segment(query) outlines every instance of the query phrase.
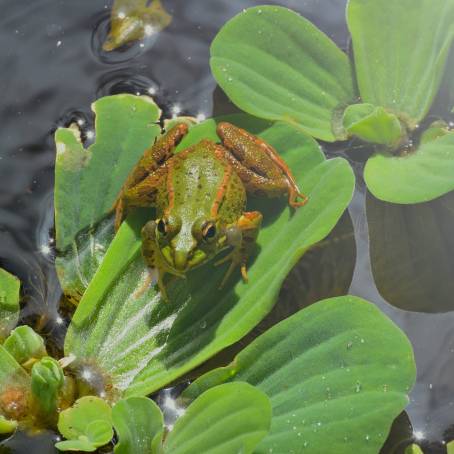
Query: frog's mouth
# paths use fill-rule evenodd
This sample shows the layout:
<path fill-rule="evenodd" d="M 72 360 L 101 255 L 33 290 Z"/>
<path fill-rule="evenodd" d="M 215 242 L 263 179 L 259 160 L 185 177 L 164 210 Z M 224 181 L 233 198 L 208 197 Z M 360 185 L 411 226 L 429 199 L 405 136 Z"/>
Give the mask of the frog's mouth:
<path fill-rule="evenodd" d="M 161 254 L 170 273 L 183 277 L 186 272 L 204 263 L 208 258 L 207 254 L 203 251 L 199 249 L 192 251 L 174 250 L 170 247 L 161 248 Z"/>

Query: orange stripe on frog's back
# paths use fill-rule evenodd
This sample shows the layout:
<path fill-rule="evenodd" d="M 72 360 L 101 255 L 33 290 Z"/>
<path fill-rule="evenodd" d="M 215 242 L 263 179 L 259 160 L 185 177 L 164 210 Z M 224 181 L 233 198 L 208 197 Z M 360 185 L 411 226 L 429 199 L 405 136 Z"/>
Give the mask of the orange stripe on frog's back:
<path fill-rule="evenodd" d="M 210 214 L 213 219 L 217 217 L 219 210 L 219 208 L 223 200 L 230 180 L 233 172 L 233 168 L 225 159 L 224 154 L 224 150 L 220 147 L 216 147 L 215 154 L 217 158 L 225 162 L 225 170 L 223 178 L 221 183 L 216 194 L 215 198 Z"/>

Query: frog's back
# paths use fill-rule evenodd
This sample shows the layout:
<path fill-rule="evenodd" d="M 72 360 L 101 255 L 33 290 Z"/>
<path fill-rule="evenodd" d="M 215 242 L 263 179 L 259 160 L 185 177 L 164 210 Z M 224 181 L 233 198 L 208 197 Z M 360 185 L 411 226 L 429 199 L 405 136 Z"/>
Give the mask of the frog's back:
<path fill-rule="evenodd" d="M 204 140 L 176 155 L 168 161 L 168 169 L 167 186 L 161 195 L 161 200 L 158 204 L 158 208 L 167 206 L 174 213 L 179 212 L 180 216 L 187 217 L 194 220 L 198 218 L 221 218 L 227 223 L 235 221 L 244 209 L 246 200 L 245 189 L 240 179 L 228 162 L 223 156 L 222 149 L 213 142 L 208 140 Z"/>

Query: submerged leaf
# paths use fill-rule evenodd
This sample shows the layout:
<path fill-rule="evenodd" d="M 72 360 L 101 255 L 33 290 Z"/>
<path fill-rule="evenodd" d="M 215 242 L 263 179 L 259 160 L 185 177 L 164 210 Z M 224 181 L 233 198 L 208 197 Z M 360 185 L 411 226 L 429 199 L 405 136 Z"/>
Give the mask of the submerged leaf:
<path fill-rule="evenodd" d="M 70 450 L 95 451 L 97 447 L 107 444 L 113 438 L 112 419 L 112 412 L 110 407 L 105 401 L 100 398 L 92 396 L 86 396 L 77 400 L 73 406 L 63 411 L 59 414 L 58 427 L 60 433 L 70 441 L 59 442 L 55 445 L 58 449 L 63 451 Z"/>
<path fill-rule="evenodd" d="M 393 114 L 387 112 L 381 107 L 377 107 L 371 104 L 355 104 L 350 106 L 345 110 L 343 118 L 343 125 L 347 132 L 365 141 L 385 145 L 391 147 L 396 146 L 402 140 L 405 133 L 402 129 L 399 119 Z"/>
<path fill-rule="evenodd" d="M 207 389 L 220 383 L 231 381 L 245 381 L 256 386 L 270 396 L 273 412 L 271 430 L 254 452 L 259 453 L 280 452 L 298 452 L 303 445 L 309 452 L 320 453 L 332 452 L 332 446 L 336 447 L 335 454 L 349 454 L 356 452 L 363 454 L 376 454 L 385 440 L 394 419 L 408 403 L 407 394 L 414 382 L 416 373 L 412 349 L 410 343 L 401 330 L 395 325 L 373 305 L 357 297 L 345 296 L 325 300 L 304 309 L 276 325 L 255 340 L 241 352 L 229 366 L 211 371 L 198 379 L 183 392 L 183 397 L 194 398 Z"/>
<path fill-rule="evenodd" d="M 439 88 L 449 51 L 454 35 L 454 2 L 449 0 L 349 0 L 347 8 L 347 20 L 352 39 L 358 85 L 363 102 L 381 106 L 393 112 L 412 129 L 425 117 Z"/>
<path fill-rule="evenodd" d="M 20 283 L 19 279 L 1 268 L 0 269 L 0 343 L 17 324 L 19 317 L 19 301 Z"/>
<path fill-rule="evenodd" d="M 160 409 L 151 399 L 144 397 L 131 397 L 120 401 L 113 407 L 112 414 L 113 424 L 119 440 L 114 449 L 114 454 L 147 454 L 158 452 L 151 449 L 153 444 L 160 446 L 164 428 L 164 423 L 163 416 Z"/>
<path fill-rule="evenodd" d="M 403 156 L 396 156 L 384 151 L 376 153 L 367 161 L 364 172 L 364 177 L 368 188 L 373 195 L 379 199 L 389 202 L 403 204 L 409 204 L 430 201 L 454 189 L 454 131 L 430 141 L 420 144 L 415 151 Z"/>
<path fill-rule="evenodd" d="M 160 0 L 115 0 L 112 10 L 111 17 L 111 29 L 102 49 L 106 51 L 111 51 L 132 41 L 140 40 L 144 38 L 149 37 L 159 32 L 170 24 L 172 17 L 163 7 Z"/>
<path fill-rule="evenodd" d="M 268 432 L 270 427 L 271 415 L 271 406 L 267 395 L 258 389 L 246 383 L 229 383 L 213 387 L 201 395 L 191 403 L 184 414 L 176 422 L 174 427 L 167 436 L 164 446 L 164 452 L 171 454 L 209 453 L 216 454 L 235 453 L 250 454 Z"/>
<path fill-rule="evenodd" d="M 454 251 L 454 191 L 444 196 L 430 202 L 413 205 L 400 205 L 383 202 L 368 194 L 366 200 L 367 216 L 370 239 L 370 255 L 373 275 L 378 290 L 385 300 L 395 306 L 407 311 L 434 312 L 445 312 L 454 310 L 453 298 L 454 290 L 454 265 L 453 261 Z M 429 273 L 428 270 L 437 270 Z"/>
<path fill-rule="evenodd" d="M 289 9 L 276 6 L 259 6 L 245 10 L 226 23 L 219 32 L 212 43 L 210 64 L 215 79 L 233 102 L 241 109 L 255 116 L 271 120 L 281 120 L 292 124 L 315 137 L 329 142 L 347 138 L 340 121 L 344 107 L 354 101 L 355 97 L 349 59 L 331 40 L 310 22 Z"/>
<path fill-rule="evenodd" d="M 352 170 L 346 161 L 339 158 L 326 160 L 315 141 L 286 123 L 270 124 L 244 115 L 223 118 L 261 136 L 278 150 L 292 169 L 302 190 L 309 195 L 309 204 L 296 210 L 288 209 L 286 200 L 250 199 L 248 209 L 258 209 L 264 213 L 264 224 L 259 233 L 257 257 L 249 263 L 249 284 L 242 283 L 238 271 L 221 291 L 218 288 L 226 271 L 226 266 L 215 268 L 211 262 L 189 273 L 186 280 L 169 276 L 167 284 L 170 302 L 164 303 L 154 287 L 147 287 L 147 272 L 141 253 L 140 227 L 153 216 L 149 211 L 132 217 L 122 225 L 94 279 L 90 284 L 72 320 L 65 342 L 65 355 L 76 355 L 75 367 L 94 362 L 110 377 L 117 388 L 129 395 L 145 395 L 160 388 L 201 363 L 217 352 L 240 339 L 268 313 L 274 304 L 283 281 L 288 273 L 308 248 L 325 237 L 335 225 L 351 199 L 354 183 Z M 216 121 L 210 120 L 193 127 L 178 148 L 180 150 L 204 138 L 219 140 L 215 133 Z"/>

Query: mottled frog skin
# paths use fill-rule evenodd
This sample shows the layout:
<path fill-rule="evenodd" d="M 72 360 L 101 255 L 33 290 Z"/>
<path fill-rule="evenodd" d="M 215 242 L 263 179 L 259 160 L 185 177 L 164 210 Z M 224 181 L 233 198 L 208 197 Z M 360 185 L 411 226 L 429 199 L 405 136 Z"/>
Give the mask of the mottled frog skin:
<path fill-rule="evenodd" d="M 183 278 L 187 271 L 208 261 L 229 247 L 232 251 L 217 264 L 230 260 L 231 264 L 221 285 L 225 283 L 235 267 L 239 266 L 244 280 L 247 281 L 246 263 L 254 249 L 262 218 L 261 212 L 245 212 L 247 192 L 274 197 L 287 194 L 290 206 L 297 207 L 304 205 L 308 199 L 299 190 L 290 169 L 271 146 L 255 136 L 231 124 L 223 122 L 218 125 L 217 132 L 221 140 L 221 144 L 206 139 L 176 154 L 173 150 L 188 132 L 187 124 L 178 123 L 148 149 L 128 177 L 117 199 L 115 206 L 116 217 L 114 226 L 118 229 L 128 210 L 135 207 L 156 207 L 157 218 L 146 223 L 142 230 L 142 249 L 146 264 L 158 270 L 158 284 L 163 296 L 167 299 L 163 278 L 166 272 Z"/>

